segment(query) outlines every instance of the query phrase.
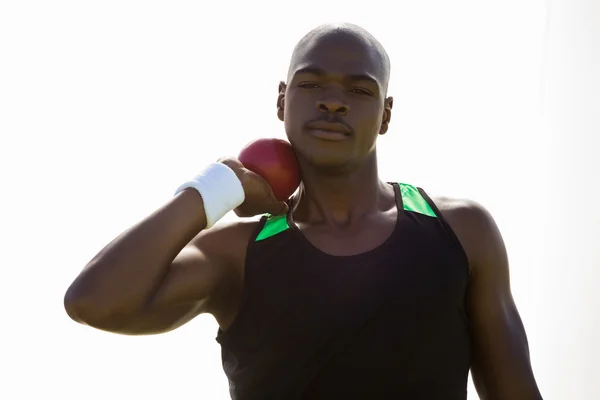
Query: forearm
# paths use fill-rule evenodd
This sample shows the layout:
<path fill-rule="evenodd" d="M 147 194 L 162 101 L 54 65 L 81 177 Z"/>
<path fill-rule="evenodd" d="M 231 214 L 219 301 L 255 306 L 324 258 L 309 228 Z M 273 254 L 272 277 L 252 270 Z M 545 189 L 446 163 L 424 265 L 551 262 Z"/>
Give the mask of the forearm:
<path fill-rule="evenodd" d="M 202 199 L 198 192 L 192 189 L 187 189 L 180 193 L 151 215 L 116 238 L 103 249 L 90 261 L 68 289 L 65 296 L 65 307 L 71 318 L 81 323 L 95 324 L 108 318 L 114 319 L 119 316 L 125 317 L 138 311 L 146 304 L 160 284 L 175 257 L 207 225 Z"/>

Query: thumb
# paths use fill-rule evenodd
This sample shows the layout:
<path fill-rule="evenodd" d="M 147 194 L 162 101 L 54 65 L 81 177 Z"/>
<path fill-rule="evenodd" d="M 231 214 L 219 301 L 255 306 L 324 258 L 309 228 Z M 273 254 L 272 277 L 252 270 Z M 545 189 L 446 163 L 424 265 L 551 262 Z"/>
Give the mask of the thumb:
<path fill-rule="evenodd" d="M 289 208 L 287 203 L 274 199 L 273 204 L 271 208 L 270 214 L 278 216 L 279 215 L 284 215 L 288 213 Z"/>
<path fill-rule="evenodd" d="M 264 187 L 268 194 L 267 199 L 266 199 L 269 204 L 268 210 L 267 212 L 272 215 L 276 216 L 280 215 L 284 215 L 288 212 L 289 208 L 287 203 L 287 199 L 284 201 L 279 200 L 275 195 L 271 186 L 264 180 Z"/>

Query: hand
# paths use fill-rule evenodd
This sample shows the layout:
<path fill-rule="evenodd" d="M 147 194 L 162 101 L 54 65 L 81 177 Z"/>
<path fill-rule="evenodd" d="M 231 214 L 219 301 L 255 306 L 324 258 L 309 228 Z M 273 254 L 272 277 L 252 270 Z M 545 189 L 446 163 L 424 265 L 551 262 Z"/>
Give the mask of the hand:
<path fill-rule="evenodd" d="M 245 168 L 241 162 L 234 158 L 229 157 L 220 159 L 218 161 L 230 167 L 235 173 L 242 184 L 245 194 L 245 199 L 244 203 L 234 210 L 235 214 L 240 217 L 248 217 L 268 213 L 274 215 L 279 215 L 287 213 L 288 209 L 288 205 L 284 202 L 278 200 L 274 195 L 272 189 L 266 180 L 259 175 Z"/>

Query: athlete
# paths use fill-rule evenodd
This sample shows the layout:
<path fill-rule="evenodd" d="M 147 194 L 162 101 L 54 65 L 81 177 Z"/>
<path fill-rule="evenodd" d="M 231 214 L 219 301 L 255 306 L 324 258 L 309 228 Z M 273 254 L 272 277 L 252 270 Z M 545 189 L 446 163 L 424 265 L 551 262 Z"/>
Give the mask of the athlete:
<path fill-rule="evenodd" d="M 207 166 L 198 176 L 180 186 L 175 196 L 161 208 L 113 240 L 93 258 L 66 291 L 65 308 L 72 320 L 106 331 L 130 335 L 156 334 L 173 330 L 202 313 L 212 313 L 218 324 L 217 340 L 222 348 L 223 369 L 229 380 L 231 399 L 466 399 L 468 372 L 472 377 L 481 399 L 508 400 L 541 399 L 530 363 L 526 333 L 511 294 L 507 256 L 501 235 L 491 215 L 477 202 L 428 195 L 424 190 L 411 184 L 380 181 L 377 169 L 376 146 L 378 136 L 388 133 L 394 99 L 386 94 L 391 65 L 384 49 L 374 37 L 357 25 L 321 25 L 302 38 L 293 51 L 286 82 L 278 85 L 277 112 L 301 165 L 302 183 L 297 193 L 285 202 L 277 201 L 265 180 L 245 168 L 235 158 L 225 158 Z M 230 223 L 214 224 L 231 209 L 240 217 L 262 216 Z"/>

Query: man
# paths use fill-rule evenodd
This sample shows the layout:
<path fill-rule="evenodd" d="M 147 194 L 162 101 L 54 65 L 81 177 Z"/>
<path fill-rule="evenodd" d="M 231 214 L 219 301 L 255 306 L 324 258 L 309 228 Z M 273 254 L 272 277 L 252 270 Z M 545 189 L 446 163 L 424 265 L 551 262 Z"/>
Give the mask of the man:
<path fill-rule="evenodd" d="M 438 197 L 432 198 L 421 189 L 407 184 L 384 183 L 377 177 L 376 138 L 388 131 L 394 99 L 386 96 L 390 65 L 385 49 L 367 32 L 351 24 L 320 26 L 306 35 L 294 49 L 286 83 L 280 83 L 276 109 L 300 163 L 303 178 L 299 192 L 286 203 L 278 201 L 265 181 L 229 157 L 211 165 L 193 180 L 181 186 L 171 201 L 118 237 L 95 256 L 67 290 L 64 307 L 75 321 L 120 334 L 155 334 L 175 329 L 201 313 L 212 313 L 220 326 L 217 338 L 222 347 L 223 363 L 233 399 L 388 399 L 465 399 L 469 369 L 482 399 L 520 400 L 541 398 L 530 365 L 526 335 L 510 291 L 507 256 L 501 236 L 490 214 L 475 202 Z M 259 220 L 213 226 L 220 217 L 233 208 L 239 217 L 269 213 Z"/>

